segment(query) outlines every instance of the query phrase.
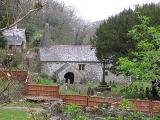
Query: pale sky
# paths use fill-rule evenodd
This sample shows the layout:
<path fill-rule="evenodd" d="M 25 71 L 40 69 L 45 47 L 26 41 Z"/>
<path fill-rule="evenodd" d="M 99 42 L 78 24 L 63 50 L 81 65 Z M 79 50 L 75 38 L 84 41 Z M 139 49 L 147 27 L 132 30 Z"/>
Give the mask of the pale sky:
<path fill-rule="evenodd" d="M 57 0 L 60 1 L 64 1 L 65 4 L 69 6 L 73 6 L 76 9 L 77 13 L 78 16 L 83 18 L 85 20 L 94 21 L 106 19 L 109 16 L 116 14 L 120 12 L 125 8 L 130 8 L 128 7 L 134 8 L 134 5 L 139 4 L 141 5 L 145 3 L 149 3 L 153 2 L 156 3 L 160 2 L 160 0 Z"/>

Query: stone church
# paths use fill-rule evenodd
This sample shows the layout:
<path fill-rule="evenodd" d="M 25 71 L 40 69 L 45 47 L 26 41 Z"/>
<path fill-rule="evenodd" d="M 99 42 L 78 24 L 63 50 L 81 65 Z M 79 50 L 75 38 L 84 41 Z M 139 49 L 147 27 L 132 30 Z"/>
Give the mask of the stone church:
<path fill-rule="evenodd" d="M 41 42 L 41 45 L 39 53 L 41 66 L 41 73 L 44 73 L 52 77 L 56 77 L 57 81 L 57 82 L 70 83 L 77 83 L 81 82 L 85 80 L 91 80 L 95 81 L 100 82 L 102 78 L 102 68 L 101 64 L 98 60 L 95 53 L 95 48 L 93 48 L 89 45 L 51 45 L 49 26 L 49 25 L 47 22 L 45 25 L 44 38 Z"/>
<path fill-rule="evenodd" d="M 84 81 L 84 80 L 88 80 L 100 82 L 102 78 L 102 66 L 101 64 L 98 60 L 95 53 L 95 49 L 90 46 L 78 45 L 53 45 L 55 46 L 48 47 L 44 47 L 40 48 L 40 56 L 41 68 L 41 72 L 46 74 L 50 76 L 55 76 L 58 82 L 73 83 L 78 83 Z"/>
<path fill-rule="evenodd" d="M 98 60 L 95 53 L 95 48 L 94 48 L 89 45 L 54 45 L 52 46 L 50 38 L 49 25 L 47 22 L 45 25 L 44 35 L 44 39 L 41 41 L 41 45 L 39 53 L 41 66 L 41 72 L 46 74 L 51 77 L 56 77 L 56 78 L 58 82 L 69 83 L 78 83 L 84 81 L 89 81 L 100 82 L 102 79 L 103 72 L 102 68 L 102 64 Z M 117 82 L 126 82 L 126 81 L 123 75 L 117 76 L 114 74 L 108 71 L 105 78 L 106 82 L 114 81 Z"/>

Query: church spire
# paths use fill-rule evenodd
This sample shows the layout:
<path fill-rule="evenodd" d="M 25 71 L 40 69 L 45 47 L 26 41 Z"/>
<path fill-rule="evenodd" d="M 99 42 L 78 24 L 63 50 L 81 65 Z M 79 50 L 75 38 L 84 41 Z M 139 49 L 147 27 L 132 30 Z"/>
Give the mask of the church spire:
<path fill-rule="evenodd" d="M 51 36 L 49 28 L 49 24 L 47 23 L 45 23 L 45 27 L 44 31 L 43 40 L 41 42 L 41 47 L 51 47 Z"/>

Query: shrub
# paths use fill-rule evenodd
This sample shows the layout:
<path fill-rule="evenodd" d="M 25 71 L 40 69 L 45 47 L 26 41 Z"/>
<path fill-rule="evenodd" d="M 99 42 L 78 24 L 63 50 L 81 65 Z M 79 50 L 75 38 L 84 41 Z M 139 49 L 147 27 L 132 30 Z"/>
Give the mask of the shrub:
<path fill-rule="evenodd" d="M 55 83 L 51 80 L 45 78 L 39 77 L 36 82 L 36 84 L 47 85 L 54 85 Z"/>
<path fill-rule="evenodd" d="M 103 117 L 104 116 L 108 116 L 108 112 L 111 107 L 111 104 L 107 103 L 103 104 L 99 104 L 98 107 L 99 110 Z"/>
<path fill-rule="evenodd" d="M 48 75 L 44 74 L 46 73 L 41 73 L 38 75 L 42 78 L 47 78 L 48 80 Z"/>
<path fill-rule="evenodd" d="M 135 110 L 135 109 L 134 105 L 130 103 L 127 99 L 123 99 L 122 101 L 121 99 L 120 105 L 120 109 L 123 110 Z"/>
<path fill-rule="evenodd" d="M 80 107 L 80 106 L 72 104 L 68 105 L 65 105 L 63 110 L 64 114 L 68 116 L 73 120 L 91 120 L 87 117 L 86 117 L 84 113 Z"/>

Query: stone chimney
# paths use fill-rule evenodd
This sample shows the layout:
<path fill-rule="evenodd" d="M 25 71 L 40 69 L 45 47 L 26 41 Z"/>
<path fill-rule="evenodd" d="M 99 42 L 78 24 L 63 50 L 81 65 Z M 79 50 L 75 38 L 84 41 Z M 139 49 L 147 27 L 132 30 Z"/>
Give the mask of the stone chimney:
<path fill-rule="evenodd" d="M 45 27 L 42 41 L 41 42 L 41 47 L 51 47 L 51 36 L 49 28 L 49 24 L 47 23 L 45 23 Z"/>

